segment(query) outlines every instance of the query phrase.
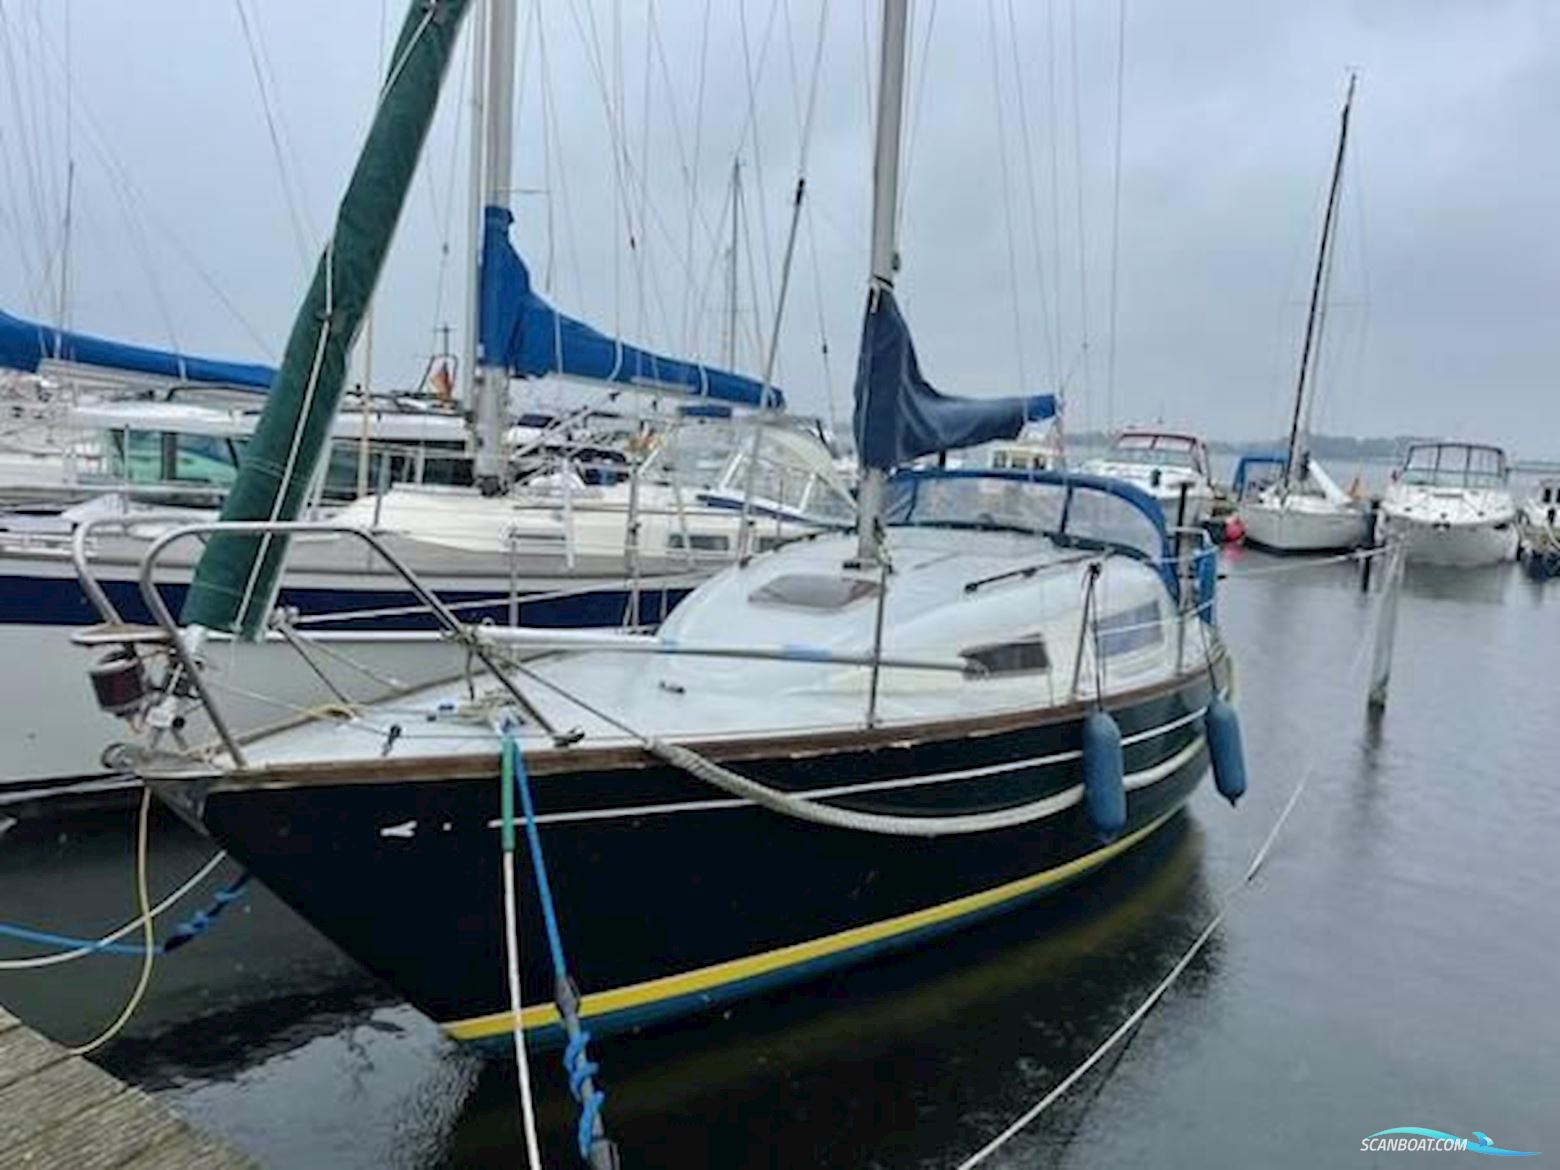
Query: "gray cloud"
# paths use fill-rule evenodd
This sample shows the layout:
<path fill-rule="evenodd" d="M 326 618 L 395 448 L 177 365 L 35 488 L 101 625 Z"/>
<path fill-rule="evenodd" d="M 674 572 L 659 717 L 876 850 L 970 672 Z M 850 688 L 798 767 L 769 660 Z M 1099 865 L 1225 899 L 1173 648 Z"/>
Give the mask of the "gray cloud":
<path fill-rule="evenodd" d="M 1017 387 L 1037 390 L 1065 376 L 1074 427 L 1159 417 L 1224 437 L 1277 433 L 1294 373 L 1309 268 L 1346 70 L 1360 68 L 1361 86 L 1341 230 L 1320 429 L 1467 433 L 1533 454 L 1560 453 L 1554 374 L 1560 366 L 1560 244 L 1551 226 L 1560 203 L 1560 13 L 1542 1 L 1271 4 L 1128 2 L 1114 394 L 1108 393 L 1117 6 L 1034 0 L 985 0 L 923 0 L 916 6 L 901 286 L 928 372 L 948 391 L 997 394 Z M 516 195 L 517 238 L 540 278 L 551 254 L 554 296 L 567 307 L 655 344 L 718 353 L 723 292 L 717 257 L 727 174 L 737 153 L 746 167 L 758 312 L 743 263 L 744 330 L 768 329 L 818 17 L 817 0 L 658 0 L 651 38 L 642 1 L 547 0 L 542 10 L 557 153 L 545 148 L 539 41 L 529 41 L 517 134 L 517 185 L 551 192 Z M 279 351 L 305 275 L 234 4 L 72 0 L 77 226 L 72 317 L 78 327 L 163 343 L 248 356 Z M 868 80 L 876 39 L 875 4 L 838 0 L 831 5 L 809 169 L 810 199 L 781 349 L 781 379 L 800 408 L 826 409 L 819 321 L 830 343 L 835 401 L 846 404 L 864 284 L 870 174 Z M 379 0 L 245 0 L 265 47 L 311 252 L 329 220 L 371 111 L 378 57 Z M 0 297 L 16 311 L 48 312 L 39 267 L 55 242 L 63 178 L 63 3 L 6 0 L 9 81 L 0 81 L 0 239 L 16 261 L 0 271 Z M 457 59 L 379 298 L 375 369 L 393 383 L 415 378 L 440 321 L 461 322 L 465 127 Z M 628 168 L 619 191 L 608 113 L 619 77 Z M 696 113 L 699 150 L 693 249 L 686 242 Z M 999 137 L 989 13 L 994 14 L 1005 146 Z M 706 10 L 709 24 L 703 108 L 696 107 Z M 1012 70 L 1017 51 L 1028 122 L 1021 127 Z M 125 168 L 138 200 L 107 164 L 99 137 Z M 1074 117 L 1071 18 L 1076 11 L 1078 106 Z M 1034 167 L 1033 209 L 1021 130 L 1027 130 Z M 1060 163 L 1053 232 L 1052 149 Z M 625 215 L 635 223 L 637 255 L 628 250 Z"/>

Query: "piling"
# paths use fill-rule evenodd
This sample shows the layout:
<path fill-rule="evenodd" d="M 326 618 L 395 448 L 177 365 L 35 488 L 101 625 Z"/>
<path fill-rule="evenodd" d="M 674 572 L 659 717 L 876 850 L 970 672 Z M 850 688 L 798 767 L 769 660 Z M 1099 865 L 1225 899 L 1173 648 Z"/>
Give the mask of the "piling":
<path fill-rule="evenodd" d="M 93 1170 L 112 1167 L 132 1170 L 255 1170 L 255 1162 L 192 1128 L 161 1103 L 34 1032 L 0 1006 L 0 1165 L 29 1167 L 38 1170 Z"/>
<path fill-rule="evenodd" d="M 1370 537 L 1366 555 L 1361 558 L 1361 592 L 1368 594 L 1371 589 L 1372 573 L 1373 565 L 1384 543 L 1384 538 L 1380 517 L 1380 497 L 1372 497 L 1370 505 Z"/>
<path fill-rule="evenodd" d="M 1405 551 L 1401 540 L 1391 544 L 1382 581 L 1381 597 L 1377 616 L 1370 683 L 1367 702 L 1369 711 L 1374 715 L 1379 715 L 1385 710 L 1391 673 L 1399 597 L 1404 569 Z"/>

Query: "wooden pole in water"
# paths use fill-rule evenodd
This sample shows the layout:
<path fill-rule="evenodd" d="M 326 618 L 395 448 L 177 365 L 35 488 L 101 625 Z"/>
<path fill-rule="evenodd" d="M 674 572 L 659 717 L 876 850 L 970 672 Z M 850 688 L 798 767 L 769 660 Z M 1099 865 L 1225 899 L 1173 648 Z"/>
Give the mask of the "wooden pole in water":
<path fill-rule="evenodd" d="M 1373 566 L 1384 544 L 1380 519 L 1380 498 L 1375 496 L 1370 502 L 1370 542 L 1365 554 L 1361 560 L 1361 592 L 1370 593 Z"/>
<path fill-rule="evenodd" d="M 1387 556 L 1388 562 L 1382 582 L 1382 593 L 1377 616 L 1371 678 L 1367 701 L 1368 711 L 1379 716 L 1386 708 L 1393 656 L 1399 597 L 1403 575 L 1404 547 L 1401 541 L 1394 541 Z"/>

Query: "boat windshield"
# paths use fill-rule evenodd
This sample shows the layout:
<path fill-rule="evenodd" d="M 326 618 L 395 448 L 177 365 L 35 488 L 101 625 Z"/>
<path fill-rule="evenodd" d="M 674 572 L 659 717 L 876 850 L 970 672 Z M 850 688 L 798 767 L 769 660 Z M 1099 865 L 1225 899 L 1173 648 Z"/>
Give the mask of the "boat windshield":
<path fill-rule="evenodd" d="M 654 454 L 646 461 L 644 475 L 648 479 L 690 489 L 704 489 L 714 487 L 727 465 L 739 450 L 744 434 L 751 442 L 751 427 L 740 431 L 728 423 L 684 422 L 664 433 Z"/>
<path fill-rule="evenodd" d="M 767 423 L 759 445 L 756 471 L 749 472 L 754 433 L 751 422 L 743 427 L 726 422 L 684 424 L 669 432 L 647 466 L 647 477 L 694 491 L 702 497 L 717 496 L 727 501 L 742 499 L 751 483 L 754 503 L 804 514 L 829 523 L 848 524 L 854 521 L 854 501 L 839 478 L 828 450 L 816 435 L 800 427 L 779 422 Z"/>
<path fill-rule="evenodd" d="M 1508 477 L 1504 453 L 1499 448 L 1461 444 L 1421 444 L 1410 447 L 1402 470 L 1401 482 L 1412 485 L 1461 488 L 1493 488 L 1502 486 Z"/>
<path fill-rule="evenodd" d="M 1142 433 L 1128 433 L 1120 435 L 1111 448 L 1109 458 L 1115 461 L 1152 466 L 1197 470 L 1200 465 L 1195 440 L 1185 436 Z"/>
<path fill-rule="evenodd" d="M 1014 530 L 1045 535 L 1069 545 L 1119 549 L 1162 564 L 1170 559 L 1162 514 L 1154 500 L 1117 481 L 1062 472 L 938 471 L 901 471 L 892 481 L 885 516 L 889 524 Z"/>
<path fill-rule="evenodd" d="M 245 438 L 144 430 L 109 430 L 100 434 L 100 449 L 105 456 L 100 472 L 116 482 L 134 485 L 191 484 L 224 489 L 233 486 Z"/>

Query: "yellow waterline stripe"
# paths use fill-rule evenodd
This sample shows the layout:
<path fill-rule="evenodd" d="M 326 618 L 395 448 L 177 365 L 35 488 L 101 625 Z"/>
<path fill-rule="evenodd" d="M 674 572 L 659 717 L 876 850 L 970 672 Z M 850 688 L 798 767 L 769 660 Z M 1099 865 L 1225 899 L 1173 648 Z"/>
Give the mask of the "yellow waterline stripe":
<path fill-rule="evenodd" d="M 781 948 L 582 997 L 581 1017 L 599 1016 L 698 993 L 756 977 L 969 915 L 1063 882 L 1105 862 L 1135 845 L 1169 820 L 1175 809 L 1115 842 L 1055 868 L 921 910 Z M 512 1014 L 500 1012 L 443 1024 L 444 1031 L 456 1040 L 475 1040 L 512 1031 Z M 521 1022 L 527 1030 L 558 1023 L 558 1009 L 549 1003 L 522 1009 Z"/>

